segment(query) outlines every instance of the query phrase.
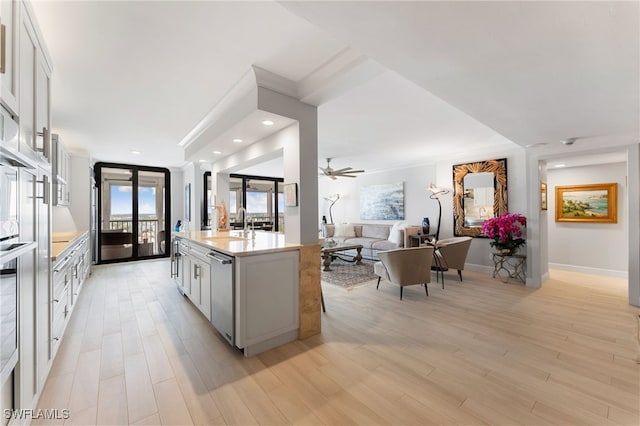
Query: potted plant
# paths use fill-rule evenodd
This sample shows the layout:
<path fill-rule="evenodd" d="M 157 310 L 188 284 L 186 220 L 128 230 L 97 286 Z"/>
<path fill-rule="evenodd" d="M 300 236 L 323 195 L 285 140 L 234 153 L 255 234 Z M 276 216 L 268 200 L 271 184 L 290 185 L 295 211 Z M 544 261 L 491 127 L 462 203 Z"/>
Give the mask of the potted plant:
<path fill-rule="evenodd" d="M 526 217 L 520 214 L 506 212 L 498 217 L 489 219 L 484 222 L 482 228 L 482 234 L 494 240 L 489 244 L 498 250 L 501 254 L 512 255 L 526 242 L 523 237 L 526 224 Z"/>

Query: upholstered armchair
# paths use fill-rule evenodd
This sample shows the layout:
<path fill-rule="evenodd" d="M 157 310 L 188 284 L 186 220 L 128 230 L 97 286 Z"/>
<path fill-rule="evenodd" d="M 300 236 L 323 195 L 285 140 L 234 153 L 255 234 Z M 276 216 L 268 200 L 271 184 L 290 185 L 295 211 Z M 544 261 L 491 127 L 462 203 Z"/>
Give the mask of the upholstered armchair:
<path fill-rule="evenodd" d="M 456 237 L 436 241 L 436 255 L 438 258 L 441 266 L 444 270 L 451 269 L 457 269 L 460 281 L 462 281 L 462 273 L 472 238 L 470 237 Z"/>
<path fill-rule="evenodd" d="M 378 288 L 382 277 L 400 287 L 400 300 L 402 300 L 403 294 L 403 287 L 410 285 L 424 284 L 427 297 L 428 295 L 427 283 L 429 283 L 431 278 L 431 265 L 434 251 L 433 247 L 426 246 L 422 247 L 404 248 L 378 252 L 380 260 L 374 264 L 374 272 L 379 276 L 376 289 Z"/>

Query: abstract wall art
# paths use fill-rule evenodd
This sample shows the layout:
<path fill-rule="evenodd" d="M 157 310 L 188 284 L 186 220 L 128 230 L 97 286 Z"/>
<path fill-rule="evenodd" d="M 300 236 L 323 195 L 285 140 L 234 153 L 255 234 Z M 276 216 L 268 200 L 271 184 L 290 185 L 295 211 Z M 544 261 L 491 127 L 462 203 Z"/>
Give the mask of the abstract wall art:
<path fill-rule="evenodd" d="M 403 182 L 398 183 L 363 186 L 360 190 L 360 220 L 404 220 L 404 195 Z"/>

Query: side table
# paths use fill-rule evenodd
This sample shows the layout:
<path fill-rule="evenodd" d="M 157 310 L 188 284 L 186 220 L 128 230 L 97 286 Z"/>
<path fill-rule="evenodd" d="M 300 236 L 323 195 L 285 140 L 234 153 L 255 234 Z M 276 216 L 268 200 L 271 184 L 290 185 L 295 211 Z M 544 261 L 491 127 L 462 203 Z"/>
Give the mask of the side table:
<path fill-rule="evenodd" d="M 414 235 L 410 235 L 411 241 L 411 246 L 413 247 L 420 246 L 424 243 L 427 243 L 432 241 L 435 237 L 435 235 L 431 234 L 412 234 Z"/>
<path fill-rule="evenodd" d="M 509 281 L 509 279 L 516 279 L 526 284 L 526 255 L 518 254 L 511 254 L 493 253 L 492 258 L 494 262 L 494 267 L 493 278 L 499 277 L 505 283 Z"/>

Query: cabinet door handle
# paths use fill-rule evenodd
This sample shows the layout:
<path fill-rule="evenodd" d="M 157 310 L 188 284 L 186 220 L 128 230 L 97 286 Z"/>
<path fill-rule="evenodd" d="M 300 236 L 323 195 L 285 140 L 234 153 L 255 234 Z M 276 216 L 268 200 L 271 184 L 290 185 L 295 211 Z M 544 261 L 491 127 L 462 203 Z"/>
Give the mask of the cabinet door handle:
<path fill-rule="evenodd" d="M 53 337 L 53 339 L 51 340 L 58 341 L 59 341 L 59 338 L 57 337 Z"/>
<path fill-rule="evenodd" d="M 59 303 L 59 299 L 53 299 L 53 302 L 58 303 Z"/>
<path fill-rule="evenodd" d="M 45 158 L 50 159 L 50 149 L 51 145 L 49 141 L 50 141 L 50 131 L 47 127 L 43 127 L 43 153 L 45 157 Z"/>
<path fill-rule="evenodd" d="M 199 274 L 198 274 L 200 266 L 196 264 L 195 266 L 194 264 L 194 279 L 197 279 Z"/>
<path fill-rule="evenodd" d="M 42 199 L 44 204 L 47 205 L 50 203 L 49 181 L 49 179 L 47 175 L 43 175 L 43 177 L 42 181 L 38 181 L 36 182 L 42 184 L 43 189 L 42 190 L 42 194 L 44 194 L 40 197 L 35 198 Z"/>
<path fill-rule="evenodd" d="M 49 180 L 47 175 L 43 175 L 43 203 L 47 206 L 50 202 L 50 189 Z"/>
<path fill-rule="evenodd" d="M 50 144 L 48 143 L 49 137 L 49 130 L 47 127 L 43 127 L 42 132 L 38 132 L 37 136 L 42 136 L 43 140 L 43 144 L 41 148 L 36 147 L 36 150 L 42 152 L 44 157 L 48 159 L 50 158 L 50 148 L 49 150 Z"/>
<path fill-rule="evenodd" d="M 7 71 L 5 70 L 6 66 L 6 27 L 4 24 L 0 24 L 0 41 L 1 45 L 0 58 L 0 73 L 3 74 Z"/>

